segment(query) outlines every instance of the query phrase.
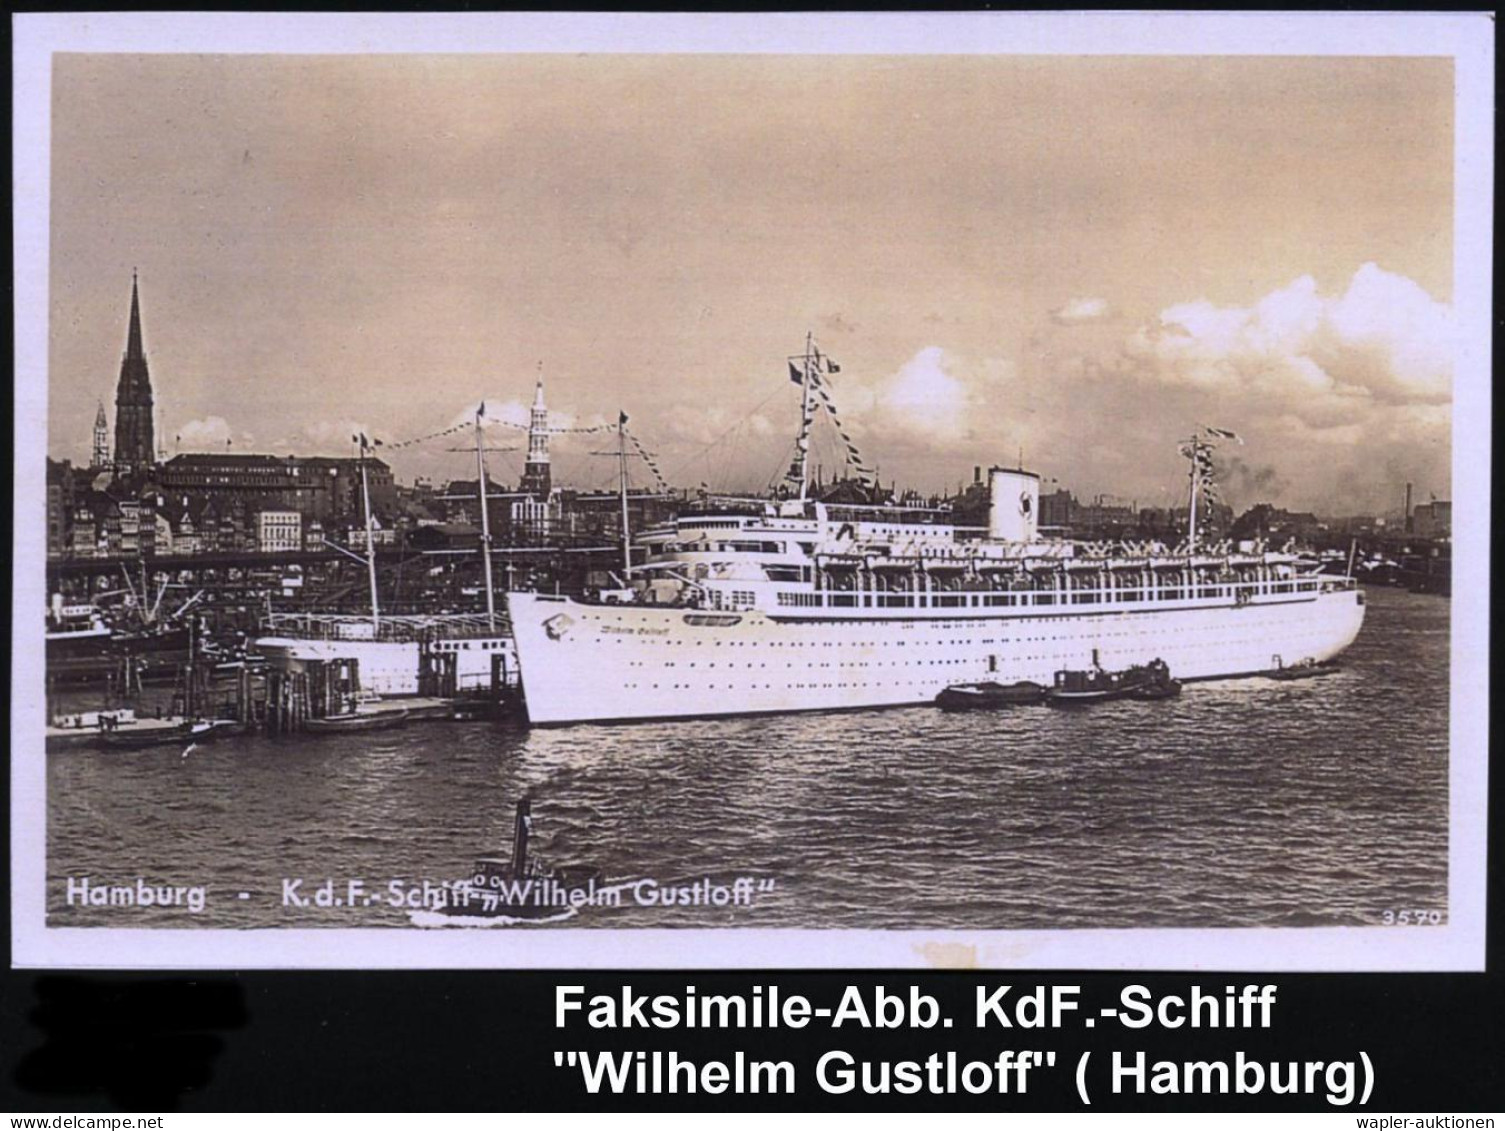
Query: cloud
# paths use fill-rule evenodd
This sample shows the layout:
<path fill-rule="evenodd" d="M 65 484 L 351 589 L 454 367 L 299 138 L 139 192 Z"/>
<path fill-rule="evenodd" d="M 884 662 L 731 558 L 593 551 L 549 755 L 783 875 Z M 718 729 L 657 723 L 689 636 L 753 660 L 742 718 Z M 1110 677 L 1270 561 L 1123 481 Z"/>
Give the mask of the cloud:
<path fill-rule="evenodd" d="M 1050 311 L 1050 317 L 1059 324 L 1070 325 L 1101 321 L 1111 316 L 1112 310 L 1107 301 L 1100 298 L 1074 297 L 1061 307 Z"/>
<path fill-rule="evenodd" d="M 226 420 L 219 416 L 210 416 L 206 418 L 192 420 L 181 426 L 176 434 L 178 440 L 188 447 L 198 447 L 214 445 L 223 445 L 232 435 L 232 430 Z"/>
<path fill-rule="evenodd" d="M 886 481 L 949 491 L 976 466 L 1022 462 L 1085 498 L 1104 492 L 1150 505 L 1175 506 L 1185 487 L 1185 468 L 1175 444 L 1200 422 L 1237 429 L 1248 446 L 1220 451 L 1218 473 L 1227 500 L 1240 509 L 1264 500 L 1326 514 L 1382 511 L 1393 504 L 1406 480 L 1444 497 L 1449 488 L 1453 313 L 1410 280 L 1367 264 L 1334 293 L 1324 293 L 1309 276 L 1234 306 L 1202 300 L 1169 304 L 1148 323 L 1124 336 L 1106 318 L 1096 333 L 1029 335 L 963 351 L 945 334 L 915 341 L 884 370 L 838 352 L 844 369 L 827 379 L 845 432 Z M 667 387 L 632 408 L 633 427 L 675 484 L 709 483 L 717 489 L 760 490 L 786 471 L 798 428 L 799 389 L 781 373 L 741 395 L 698 397 Z M 488 414 L 514 426 L 496 425 L 489 442 L 520 448 L 532 398 L 487 396 Z M 846 445 L 821 414 L 812 437 L 811 458 L 829 474 L 846 460 Z M 427 443 L 400 456 L 442 478 L 460 465 Z M 470 424 L 476 404 L 436 406 L 436 423 Z M 600 447 L 592 437 L 558 438 L 555 458 Z M 550 410 L 553 427 L 588 427 L 602 421 Z M 341 444 L 357 426 L 336 424 L 322 428 Z M 1087 315 L 1085 298 L 1057 312 Z M 389 442 L 407 437 L 378 431 Z"/>
<path fill-rule="evenodd" d="M 918 349 L 894 371 L 868 380 L 842 373 L 831 388 L 845 430 L 857 446 L 866 464 L 880 468 L 886 480 L 894 477 L 920 487 L 954 486 L 957 475 L 965 475 L 971 465 L 996 462 L 1017 451 L 1031 408 L 1019 402 L 1020 384 L 1014 362 L 1001 357 L 970 357 L 935 344 Z M 826 460 L 845 460 L 845 444 L 821 421 L 815 432 L 816 450 L 820 449 L 824 429 Z"/>
<path fill-rule="evenodd" d="M 868 460 L 921 485 L 950 484 L 971 465 L 1024 460 L 1084 496 L 1103 492 L 1171 506 L 1186 474 L 1175 443 L 1200 421 L 1237 429 L 1249 446 L 1220 456 L 1219 477 L 1230 501 L 1240 508 L 1265 499 L 1333 514 L 1386 507 L 1397 484 L 1412 479 L 1443 495 L 1449 487 L 1453 311 L 1404 277 L 1366 263 L 1337 294 L 1323 294 L 1309 275 L 1240 306 L 1198 301 L 1167 306 L 1155 320 L 1131 333 L 1116 350 L 1040 353 L 1038 342 L 998 343 L 983 356 L 933 344 L 918 349 L 893 373 L 868 381 L 842 374 L 833 388 L 844 420 Z"/>
<path fill-rule="evenodd" d="M 972 393 L 964 379 L 952 372 L 952 362 L 940 346 L 929 346 L 919 351 L 873 393 L 871 403 L 878 428 L 886 425 L 896 433 L 920 434 L 937 439 L 959 439 L 966 433 Z"/>
<path fill-rule="evenodd" d="M 1341 514 L 1388 507 L 1400 484 L 1410 479 L 1445 493 L 1449 483 L 1455 317 L 1451 306 L 1434 299 L 1413 281 L 1369 263 L 1359 268 L 1339 294 L 1323 294 L 1312 277 L 1306 275 L 1245 305 L 1222 305 L 1205 300 L 1177 303 L 1127 337 L 1117 357 L 1079 359 L 1055 369 L 1072 400 L 1094 404 L 1096 414 L 1121 416 L 1123 433 L 1160 434 L 1169 422 L 1188 427 L 1199 421 L 1236 428 L 1248 440 L 1247 465 L 1234 460 L 1221 470 L 1230 501 L 1241 506 L 1266 498 Z"/>
<path fill-rule="evenodd" d="M 351 437 L 363 433 L 370 438 L 387 439 L 386 435 L 365 422 L 327 420 L 304 424 L 291 434 L 286 434 L 267 445 L 262 445 L 263 449 L 278 454 L 321 455 L 349 455 L 354 449 Z"/>
<path fill-rule="evenodd" d="M 446 426 L 473 425 L 477 408 L 483 403 L 485 407 L 485 425 L 488 429 L 500 427 L 504 431 L 513 431 L 530 426 L 532 399 L 525 403 L 514 396 L 501 394 L 485 397 L 458 410 Z M 614 425 L 615 419 L 598 414 L 583 418 L 569 411 L 563 411 L 550 407 L 548 411 L 548 422 L 551 429 L 594 427 L 610 423 Z"/>
<path fill-rule="evenodd" d="M 255 443 L 255 436 L 248 431 L 236 430 L 222 416 L 212 415 L 204 418 L 191 420 L 177 428 L 173 435 L 175 448 L 190 451 L 224 448 L 229 440 L 242 446 Z M 166 437 L 159 437 L 165 445 Z"/>
<path fill-rule="evenodd" d="M 900 474 L 947 483 L 962 463 L 956 453 L 983 442 L 973 434 L 992 388 L 1013 370 L 1002 363 L 966 359 L 935 344 L 918 349 L 894 371 L 872 375 L 854 364 L 824 382 L 835 405 L 842 432 L 835 430 L 820 398 L 814 398 L 816 420 L 811 436 L 811 461 L 829 471 L 846 465 L 849 455 L 842 431 L 855 442 L 866 464 L 906 469 Z M 781 475 L 791 455 L 798 428 L 798 388 L 791 385 L 789 399 L 748 412 L 723 403 L 675 402 L 653 414 L 653 441 L 663 445 L 665 471 L 693 482 L 703 479 L 714 484 L 739 480 L 744 487 L 761 485 L 770 473 Z M 998 424 L 981 424 L 989 440 Z"/>
<path fill-rule="evenodd" d="M 531 419 L 531 401 L 527 405 L 517 398 L 498 395 L 484 398 L 457 411 L 450 419 L 447 427 L 466 426 L 473 425 L 478 407 L 484 404 L 487 427 L 495 427 L 491 422 L 504 422 L 519 428 L 529 426 Z M 551 424 L 558 426 L 555 414 L 551 413 Z"/>
<path fill-rule="evenodd" d="M 1124 353 L 1128 371 L 1143 382 L 1199 389 L 1226 398 L 1235 406 L 1263 414 L 1277 411 L 1292 415 L 1314 428 L 1339 428 L 1359 423 L 1378 405 L 1443 405 L 1451 400 L 1454 323 L 1452 307 L 1434 300 L 1412 281 L 1367 263 L 1355 273 L 1344 295 L 1322 296 L 1308 275 L 1246 307 L 1225 307 L 1203 300 L 1166 307 L 1156 322 L 1140 328 L 1128 339 Z"/>
<path fill-rule="evenodd" d="M 657 436 L 661 435 L 669 442 L 703 446 L 736 436 L 770 437 L 777 435 L 777 428 L 763 412 L 745 414 L 724 404 L 695 405 L 677 402 L 653 417 L 652 431 Z"/>

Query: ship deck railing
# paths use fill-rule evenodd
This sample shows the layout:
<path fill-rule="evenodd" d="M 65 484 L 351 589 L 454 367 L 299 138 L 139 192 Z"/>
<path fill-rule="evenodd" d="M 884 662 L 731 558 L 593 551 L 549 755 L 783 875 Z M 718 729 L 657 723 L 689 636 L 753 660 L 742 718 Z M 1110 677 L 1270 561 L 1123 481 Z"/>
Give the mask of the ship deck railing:
<path fill-rule="evenodd" d="M 1197 601 L 1210 603 L 1319 594 L 1356 589 L 1358 583 L 1348 578 L 1323 576 L 1243 581 L 1227 580 L 1192 584 L 1081 589 L 1032 587 L 1004 590 L 914 591 L 828 590 L 809 592 L 781 592 L 777 594 L 779 608 L 823 608 L 932 609 L 1072 607 L 1098 605 L 1134 605 Z"/>

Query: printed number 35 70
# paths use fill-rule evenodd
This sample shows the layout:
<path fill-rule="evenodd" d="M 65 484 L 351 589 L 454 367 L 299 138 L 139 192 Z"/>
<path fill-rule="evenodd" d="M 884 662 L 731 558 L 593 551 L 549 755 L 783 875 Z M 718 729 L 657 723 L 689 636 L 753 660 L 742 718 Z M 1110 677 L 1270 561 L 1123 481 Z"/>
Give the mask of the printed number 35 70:
<path fill-rule="evenodd" d="M 1440 925 L 1443 920 L 1443 913 L 1439 910 L 1385 910 L 1382 919 L 1384 925 L 1413 926 L 1431 926 Z"/>

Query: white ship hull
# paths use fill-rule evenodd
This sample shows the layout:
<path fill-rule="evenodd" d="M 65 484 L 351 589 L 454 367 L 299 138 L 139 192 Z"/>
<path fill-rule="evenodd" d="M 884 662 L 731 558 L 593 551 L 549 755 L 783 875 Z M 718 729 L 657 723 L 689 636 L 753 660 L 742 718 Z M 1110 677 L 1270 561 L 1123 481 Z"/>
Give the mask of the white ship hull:
<path fill-rule="evenodd" d="M 928 703 L 948 685 L 979 680 L 1052 682 L 1057 670 L 1087 668 L 1095 658 L 1110 671 L 1162 658 L 1177 679 L 1196 680 L 1251 674 L 1309 659 L 1325 662 L 1352 644 L 1365 615 L 1361 591 L 1348 590 L 1260 595 L 1240 605 L 1227 598 L 1201 598 L 1107 611 L 962 611 L 931 616 L 883 609 L 845 615 L 816 611 L 801 617 L 750 611 L 729 615 L 638 605 L 599 605 L 535 594 L 513 593 L 508 598 L 524 695 L 532 723 L 555 724 L 866 708 Z"/>

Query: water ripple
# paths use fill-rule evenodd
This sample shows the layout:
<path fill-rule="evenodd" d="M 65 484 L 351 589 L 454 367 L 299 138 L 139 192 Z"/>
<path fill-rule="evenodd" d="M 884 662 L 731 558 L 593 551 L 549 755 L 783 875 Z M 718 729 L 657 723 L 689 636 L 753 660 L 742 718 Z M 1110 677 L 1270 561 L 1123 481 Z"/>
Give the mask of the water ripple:
<path fill-rule="evenodd" d="M 362 879 L 370 888 L 466 874 L 474 856 L 508 851 L 515 800 L 532 795 L 536 850 L 550 861 L 593 864 L 611 881 L 775 876 L 779 886 L 751 908 L 587 908 L 568 918 L 572 927 L 712 926 L 950 928 L 1300 926 L 1375 923 L 1387 908 L 1446 908 L 1448 605 L 1444 600 L 1383 590 L 1371 593 L 1368 621 L 1339 675 L 1293 685 L 1254 679 L 1191 686 L 1174 702 L 1123 702 L 1071 713 L 1036 709 L 956 715 L 929 709 L 531 731 L 514 723 L 417 726 L 372 737 L 333 736 L 306 743 L 253 738 L 208 745 L 193 752 L 77 750 L 48 755 L 49 913 L 55 925 L 270 926 L 426 925 L 429 915 L 391 906 L 283 908 L 282 879 Z M 100 881 L 208 884 L 208 911 L 67 907 L 66 877 Z"/>

